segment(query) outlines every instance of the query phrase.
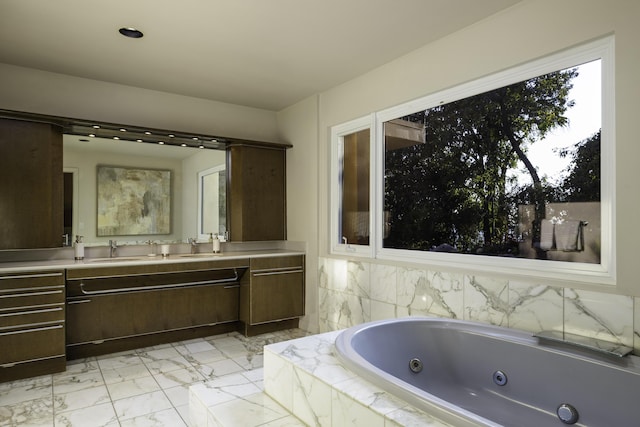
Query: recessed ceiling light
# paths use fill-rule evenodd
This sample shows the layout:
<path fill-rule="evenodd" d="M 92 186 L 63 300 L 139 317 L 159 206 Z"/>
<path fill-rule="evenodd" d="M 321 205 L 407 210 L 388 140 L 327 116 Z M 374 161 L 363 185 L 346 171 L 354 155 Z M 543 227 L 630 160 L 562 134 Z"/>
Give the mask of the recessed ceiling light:
<path fill-rule="evenodd" d="M 119 33 L 123 35 L 124 36 L 131 38 L 141 38 L 143 37 L 143 33 L 141 31 L 131 27 L 124 27 L 119 29 Z"/>

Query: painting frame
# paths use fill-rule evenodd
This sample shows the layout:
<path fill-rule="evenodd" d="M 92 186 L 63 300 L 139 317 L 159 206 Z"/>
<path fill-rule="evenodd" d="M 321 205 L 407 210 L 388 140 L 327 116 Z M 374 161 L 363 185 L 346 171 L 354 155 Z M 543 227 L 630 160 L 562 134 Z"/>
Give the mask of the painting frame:
<path fill-rule="evenodd" d="M 96 196 L 97 209 L 96 214 L 96 233 L 97 237 L 156 235 L 170 235 L 172 230 L 172 170 L 135 167 L 106 165 L 97 165 L 96 174 L 97 191 Z"/>

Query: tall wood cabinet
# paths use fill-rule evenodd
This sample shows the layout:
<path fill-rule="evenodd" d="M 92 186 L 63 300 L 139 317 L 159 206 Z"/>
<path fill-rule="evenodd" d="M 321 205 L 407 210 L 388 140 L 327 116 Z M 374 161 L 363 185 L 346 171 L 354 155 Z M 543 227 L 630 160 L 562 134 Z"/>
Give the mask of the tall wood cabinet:
<path fill-rule="evenodd" d="M 3 224 L 0 228 L 0 249 L 50 248 L 62 246 L 63 222 L 63 162 L 62 129 L 58 126 L 46 123 L 32 122 L 9 119 L 0 119 L 0 216 Z"/>
<path fill-rule="evenodd" d="M 255 241 L 286 240 L 286 146 L 275 145 L 271 146 L 237 145 L 232 145 L 228 150 L 227 162 L 228 194 L 227 206 L 230 235 L 230 241 Z"/>

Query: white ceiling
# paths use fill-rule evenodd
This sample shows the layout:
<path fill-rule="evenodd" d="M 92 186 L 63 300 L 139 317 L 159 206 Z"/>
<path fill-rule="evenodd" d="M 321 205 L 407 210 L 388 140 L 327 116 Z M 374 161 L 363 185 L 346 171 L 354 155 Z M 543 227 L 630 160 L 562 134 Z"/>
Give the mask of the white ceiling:
<path fill-rule="evenodd" d="M 446 35 L 467 26 L 514 4 L 520 0 L 125 0 L 0 0 L 0 62 L 92 79 L 277 111 L 309 96 L 340 84 Z M 120 27 L 136 27 L 146 34 L 142 39 L 128 39 L 117 33 Z"/>

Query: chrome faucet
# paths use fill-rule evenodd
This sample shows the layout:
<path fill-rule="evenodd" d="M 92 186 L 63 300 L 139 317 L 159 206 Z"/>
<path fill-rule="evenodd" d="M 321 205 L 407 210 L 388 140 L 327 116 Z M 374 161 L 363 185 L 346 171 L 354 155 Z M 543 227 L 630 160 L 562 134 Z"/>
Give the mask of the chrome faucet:
<path fill-rule="evenodd" d="M 188 241 L 191 247 L 190 250 L 192 251 L 189 253 L 193 254 L 196 254 L 197 252 L 197 240 L 194 238 L 188 238 Z"/>
<path fill-rule="evenodd" d="M 117 244 L 116 240 L 109 240 L 110 252 L 110 253 L 109 257 L 112 258 L 116 256 L 117 252 Z"/>

